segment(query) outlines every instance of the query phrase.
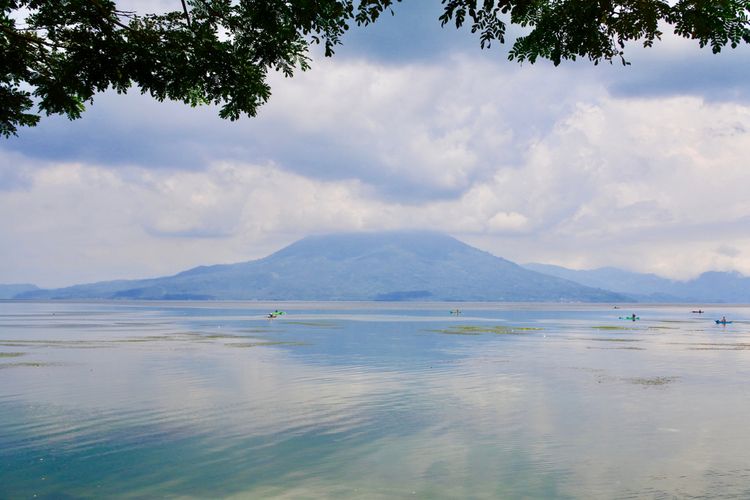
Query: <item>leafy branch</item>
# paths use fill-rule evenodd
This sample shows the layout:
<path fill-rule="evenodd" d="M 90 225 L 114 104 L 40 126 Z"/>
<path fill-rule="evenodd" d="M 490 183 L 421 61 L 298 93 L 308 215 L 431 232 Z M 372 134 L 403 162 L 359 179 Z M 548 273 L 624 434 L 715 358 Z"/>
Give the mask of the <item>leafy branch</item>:
<path fill-rule="evenodd" d="M 220 116 L 234 121 L 244 115 L 254 116 L 272 93 L 267 81 L 268 71 L 278 71 L 289 77 L 310 68 L 310 44 L 322 44 L 326 56 L 331 56 L 352 24 L 363 26 L 377 22 L 383 14 L 397 15 L 399 0 L 180 0 L 180 10 L 158 14 L 119 10 L 114 0 L 0 0 L 0 135 L 17 135 L 18 127 L 38 124 L 42 113 L 78 118 L 97 93 L 111 88 L 122 94 L 133 86 L 159 100 L 172 99 L 193 106 L 212 103 L 220 106 Z M 679 36 L 697 41 L 699 47 L 709 47 L 715 53 L 750 42 L 750 0 L 440 0 L 443 11 L 437 20 L 443 26 L 466 27 L 478 37 L 480 49 L 505 43 L 509 24 L 522 28 L 523 34 L 512 41 L 507 58 L 520 62 L 547 59 L 556 64 L 585 57 L 595 64 L 617 61 L 628 64 L 624 53 L 628 43 L 638 41 L 648 48 L 661 38 L 667 25 Z M 22 29 L 16 25 L 23 18 Z"/>

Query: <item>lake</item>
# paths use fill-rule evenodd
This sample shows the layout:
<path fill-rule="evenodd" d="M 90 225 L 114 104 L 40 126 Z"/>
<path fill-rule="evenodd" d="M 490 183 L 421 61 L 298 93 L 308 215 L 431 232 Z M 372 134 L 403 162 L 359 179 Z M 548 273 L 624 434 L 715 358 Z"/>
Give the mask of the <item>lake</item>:
<path fill-rule="evenodd" d="M 54 302 L 0 301 L 0 498 L 531 498 L 749 498 L 750 490 L 750 307 L 705 305 L 706 314 L 691 314 L 691 306 L 548 304 L 461 303 Z M 265 316 L 276 308 L 286 312 L 273 320 Z M 713 322 L 723 316 L 735 321 L 725 326 Z M 618 319 L 633 312 L 641 318 L 636 321 Z"/>

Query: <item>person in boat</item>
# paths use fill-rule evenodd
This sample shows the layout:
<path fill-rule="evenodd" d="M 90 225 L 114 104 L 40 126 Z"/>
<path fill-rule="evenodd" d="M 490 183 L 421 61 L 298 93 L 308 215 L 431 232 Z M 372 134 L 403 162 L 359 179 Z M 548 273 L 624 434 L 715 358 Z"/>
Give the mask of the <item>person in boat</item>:
<path fill-rule="evenodd" d="M 727 321 L 725 316 L 722 316 L 721 323 L 727 323 Z"/>

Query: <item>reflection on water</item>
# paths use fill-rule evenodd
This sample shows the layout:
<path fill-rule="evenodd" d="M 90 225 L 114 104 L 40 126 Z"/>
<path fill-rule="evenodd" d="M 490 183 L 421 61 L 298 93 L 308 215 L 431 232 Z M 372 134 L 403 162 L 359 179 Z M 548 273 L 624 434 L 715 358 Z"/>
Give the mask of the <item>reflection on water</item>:
<path fill-rule="evenodd" d="M 185 498 L 518 497 L 593 498 L 750 497 L 750 451 L 746 421 L 750 411 L 750 309 L 724 306 L 717 314 L 736 321 L 722 327 L 682 306 L 638 306 L 639 321 L 624 321 L 608 306 L 515 304 L 461 304 L 462 316 L 449 315 L 455 304 L 284 303 L 285 315 L 269 321 L 265 315 L 281 305 L 257 303 L 34 303 L 0 302 L 0 498 L 180 497 Z"/>

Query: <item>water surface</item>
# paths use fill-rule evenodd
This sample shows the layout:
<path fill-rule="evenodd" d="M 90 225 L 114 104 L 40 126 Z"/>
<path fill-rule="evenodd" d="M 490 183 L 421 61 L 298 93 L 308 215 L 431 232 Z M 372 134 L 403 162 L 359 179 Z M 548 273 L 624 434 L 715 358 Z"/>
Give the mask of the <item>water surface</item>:
<path fill-rule="evenodd" d="M 170 303 L 105 302 L 81 303 L 0 301 L 0 498 L 247 498 L 270 497 L 309 498 L 597 498 L 750 497 L 750 388 L 750 308 L 735 306 L 702 306 L 707 314 L 690 314 L 690 306 L 644 306 L 614 310 L 611 305 L 487 304 L 184 302 Z M 278 308 L 287 313 L 270 321 L 266 313 Z M 719 326 L 712 320 L 725 315 L 735 323 Z M 617 319 L 633 312 L 642 318 L 636 322 Z M 457 307 L 464 312 L 457 317 L 448 312 Z"/>

